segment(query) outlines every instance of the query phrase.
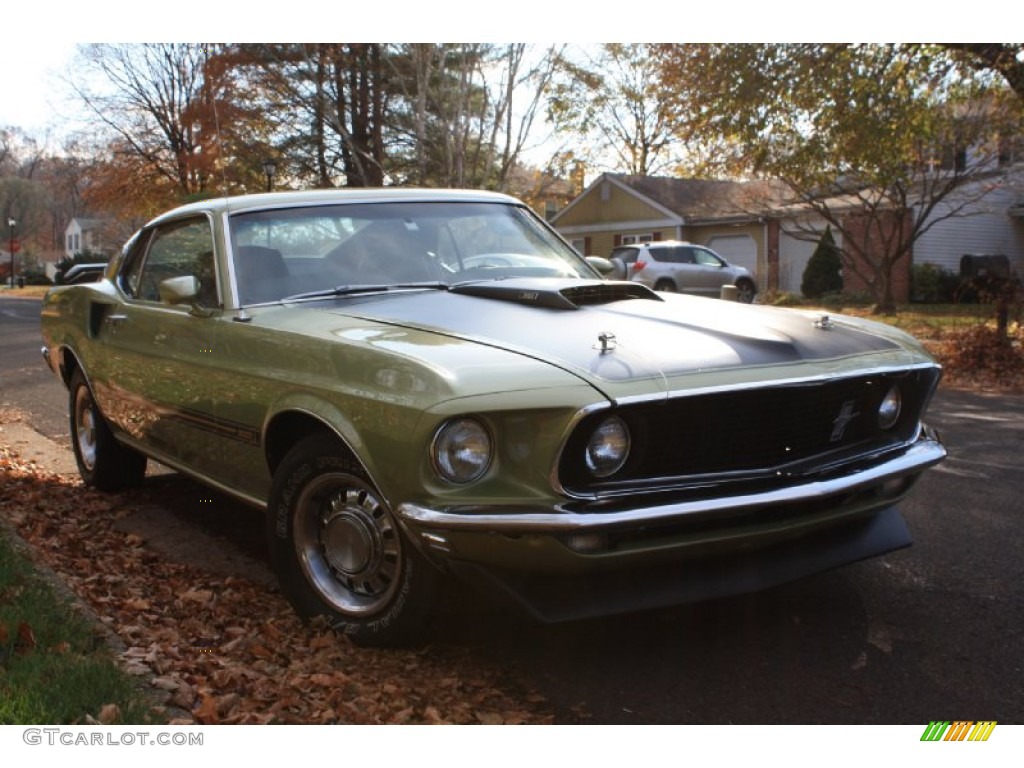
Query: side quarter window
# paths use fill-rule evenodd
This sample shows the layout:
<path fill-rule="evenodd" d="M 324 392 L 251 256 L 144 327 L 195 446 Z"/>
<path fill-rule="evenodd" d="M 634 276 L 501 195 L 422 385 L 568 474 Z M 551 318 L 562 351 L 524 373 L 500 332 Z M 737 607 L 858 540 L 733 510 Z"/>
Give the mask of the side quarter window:
<path fill-rule="evenodd" d="M 140 300 L 160 302 L 159 283 L 170 278 L 192 275 L 199 279 L 200 285 L 198 303 L 206 307 L 217 307 L 219 303 L 213 255 L 213 239 L 208 221 L 204 218 L 167 224 L 154 230 L 144 245 L 145 253 L 131 253 L 122 280 L 122 288 L 130 295 Z"/>

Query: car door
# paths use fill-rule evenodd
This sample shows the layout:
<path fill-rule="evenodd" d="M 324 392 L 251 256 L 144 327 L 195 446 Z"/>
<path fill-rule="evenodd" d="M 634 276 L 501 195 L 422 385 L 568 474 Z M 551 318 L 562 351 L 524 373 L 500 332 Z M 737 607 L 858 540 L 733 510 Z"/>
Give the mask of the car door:
<path fill-rule="evenodd" d="M 144 233 L 125 260 L 117 282 L 123 301 L 108 311 L 97 331 L 103 354 L 92 371 L 92 385 L 99 406 L 114 426 L 148 451 L 190 470 L 204 470 L 219 465 L 223 446 L 217 435 L 216 404 L 221 381 L 212 371 L 217 352 L 217 330 L 221 313 L 211 226 L 205 215 L 166 223 Z M 167 279 L 190 275 L 200 279 L 200 291 L 192 305 L 174 304 L 161 300 L 161 283 Z"/>
<path fill-rule="evenodd" d="M 698 247 L 690 247 L 693 264 L 690 274 L 692 275 L 692 290 L 701 294 L 718 296 L 722 285 L 730 282 L 730 275 L 723 260 L 711 251 L 707 249 Z"/>

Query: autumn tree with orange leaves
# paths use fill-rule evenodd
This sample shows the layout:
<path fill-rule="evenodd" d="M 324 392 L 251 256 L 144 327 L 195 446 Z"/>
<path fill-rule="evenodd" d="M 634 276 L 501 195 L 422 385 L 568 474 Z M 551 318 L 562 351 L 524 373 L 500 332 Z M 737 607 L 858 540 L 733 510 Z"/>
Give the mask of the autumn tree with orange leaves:
<path fill-rule="evenodd" d="M 191 43 L 161 43 L 157 44 L 97 44 L 80 47 L 78 71 L 72 85 L 101 130 L 94 139 L 99 149 L 94 176 L 88 192 L 90 202 L 99 208 L 154 210 L 172 204 L 223 192 L 241 183 L 231 159 L 239 142 L 249 135 L 248 115 L 235 97 L 231 69 L 223 64 L 219 45 Z"/>

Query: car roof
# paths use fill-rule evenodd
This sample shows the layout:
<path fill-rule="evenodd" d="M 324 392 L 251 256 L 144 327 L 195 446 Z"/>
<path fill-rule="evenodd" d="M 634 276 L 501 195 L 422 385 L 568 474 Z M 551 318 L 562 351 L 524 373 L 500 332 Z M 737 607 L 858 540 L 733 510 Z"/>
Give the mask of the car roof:
<path fill-rule="evenodd" d="M 638 243 L 632 243 L 615 246 L 615 250 L 622 248 L 633 248 L 637 249 L 655 247 L 671 247 L 684 245 L 689 246 L 694 244 L 688 241 L 670 240 L 662 240 L 658 241 L 650 241 Z"/>
<path fill-rule="evenodd" d="M 499 193 L 475 190 L 403 188 L 358 188 L 287 191 L 213 198 L 181 206 L 161 214 L 149 222 L 147 226 L 158 223 L 163 220 L 196 213 L 235 213 L 245 211 L 318 205 L 394 202 L 494 202 L 521 204 L 516 198 Z"/>

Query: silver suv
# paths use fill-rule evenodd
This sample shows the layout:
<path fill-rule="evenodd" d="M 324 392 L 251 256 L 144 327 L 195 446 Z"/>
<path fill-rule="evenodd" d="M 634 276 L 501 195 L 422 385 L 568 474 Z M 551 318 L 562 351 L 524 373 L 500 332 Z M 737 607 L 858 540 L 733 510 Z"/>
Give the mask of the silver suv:
<path fill-rule="evenodd" d="M 738 300 L 751 303 L 756 293 L 756 283 L 747 269 L 729 264 L 720 256 L 708 248 L 681 241 L 660 241 L 619 246 L 612 251 L 610 259 L 615 267 L 615 278 L 634 280 L 658 291 L 681 292 L 718 297 L 723 285 L 735 285 L 738 290 Z"/>

